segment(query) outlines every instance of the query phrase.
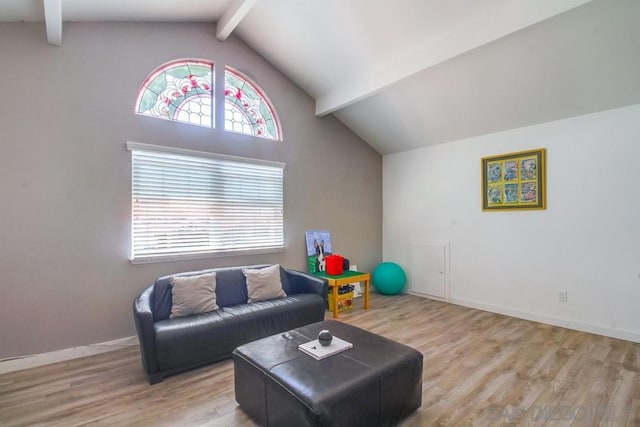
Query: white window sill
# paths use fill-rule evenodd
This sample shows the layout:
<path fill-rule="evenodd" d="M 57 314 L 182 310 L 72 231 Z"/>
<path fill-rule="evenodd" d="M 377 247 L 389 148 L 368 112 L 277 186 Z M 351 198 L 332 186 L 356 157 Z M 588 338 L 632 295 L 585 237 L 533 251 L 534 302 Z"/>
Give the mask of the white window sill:
<path fill-rule="evenodd" d="M 130 258 L 130 262 L 133 264 L 141 264 L 167 262 L 191 260 L 235 256 L 253 255 L 271 253 L 280 253 L 284 252 L 284 247 L 274 247 L 276 248 L 271 248 L 248 250 L 233 250 L 222 252 L 196 253 L 192 254 L 169 255 L 163 256 L 153 256 Z"/>

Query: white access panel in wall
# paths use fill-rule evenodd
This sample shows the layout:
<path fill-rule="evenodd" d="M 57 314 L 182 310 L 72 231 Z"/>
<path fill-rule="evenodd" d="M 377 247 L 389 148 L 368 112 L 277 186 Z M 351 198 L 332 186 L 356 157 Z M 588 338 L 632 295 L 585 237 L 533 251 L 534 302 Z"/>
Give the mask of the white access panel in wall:
<path fill-rule="evenodd" d="M 449 242 L 420 240 L 410 240 L 411 262 L 411 270 L 410 293 L 444 301 L 449 301 Z"/>

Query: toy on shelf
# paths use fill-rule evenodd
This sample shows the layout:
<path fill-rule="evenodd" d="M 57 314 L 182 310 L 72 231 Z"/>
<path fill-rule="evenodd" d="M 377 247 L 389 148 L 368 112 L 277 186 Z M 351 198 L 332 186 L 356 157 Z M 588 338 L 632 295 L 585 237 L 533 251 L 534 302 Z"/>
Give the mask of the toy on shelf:
<path fill-rule="evenodd" d="M 354 286 L 352 285 L 343 285 L 338 288 L 338 292 L 337 303 L 338 312 L 342 312 L 353 308 Z M 330 286 L 328 296 L 328 302 L 329 310 L 333 312 L 335 303 L 332 289 Z"/>

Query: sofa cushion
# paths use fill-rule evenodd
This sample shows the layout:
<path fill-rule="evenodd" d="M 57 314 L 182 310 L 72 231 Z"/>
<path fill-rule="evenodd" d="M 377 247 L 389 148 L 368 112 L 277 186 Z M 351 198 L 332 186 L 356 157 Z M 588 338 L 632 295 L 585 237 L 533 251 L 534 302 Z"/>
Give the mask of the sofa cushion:
<path fill-rule="evenodd" d="M 242 272 L 242 269 L 237 267 L 216 269 L 217 275 L 217 303 L 220 307 L 224 307 L 247 303 L 248 297 L 245 277 Z"/>
<path fill-rule="evenodd" d="M 218 309 L 216 302 L 216 272 L 194 276 L 184 277 L 174 276 L 169 279 L 172 286 L 172 301 L 171 318 L 180 317 L 212 311 Z"/>
<path fill-rule="evenodd" d="M 248 303 L 248 298 L 246 279 L 242 272 L 242 267 L 227 267 L 196 271 L 183 272 L 165 276 L 159 278 L 154 282 L 151 303 L 154 321 L 169 319 L 172 305 L 172 287 L 170 283 L 170 277 L 188 277 L 212 272 L 216 271 L 216 304 L 220 307 L 225 307 Z M 291 280 L 290 273 L 281 267 L 280 269 L 282 286 L 287 295 L 295 294 L 300 292 Z M 266 267 L 269 265 L 252 265 L 243 267 L 246 268 L 257 269 Z"/>
<path fill-rule="evenodd" d="M 195 271 L 183 272 L 158 278 L 154 283 L 154 289 L 152 301 L 152 308 L 154 321 L 164 320 L 170 317 L 172 302 L 172 287 L 170 281 L 171 277 L 187 277 L 216 272 L 216 304 L 221 307 L 246 303 L 248 298 L 244 275 L 239 267 L 229 267 Z M 259 268 L 267 265 L 254 265 L 247 268 Z"/>
<path fill-rule="evenodd" d="M 200 275 L 212 272 L 213 271 L 190 271 L 164 276 L 155 280 L 153 287 L 152 308 L 154 319 L 154 321 L 169 319 L 170 317 L 172 305 L 172 292 L 171 277 L 187 277 Z M 218 301 L 217 305 L 221 305 Z"/>
<path fill-rule="evenodd" d="M 154 330 L 156 338 L 156 352 L 158 364 L 161 371 L 174 371 L 186 369 L 229 357 L 234 349 L 238 346 L 266 336 L 285 331 L 310 323 L 315 322 L 324 317 L 325 307 L 322 297 L 316 294 L 301 294 L 284 298 L 220 308 L 219 310 L 185 317 L 162 320 L 154 323 Z"/>
<path fill-rule="evenodd" d="M 262 301 L 230 307 L 226 307 L 220 310 L 221 316 L 225 317 L 229 316 L 244 319 L 248 328 L 252 329 L 253 337 L 250 341 L 276 333 L 286 331 L 307 324 L 316 322 L 318 318 L 323 319 L 326 310 L 326 306 L 323 298 L 316 294 L 298 294 L 282 298 Z"/>
<path fill-rule="evenodd" d="M 243 269 L 242 271 L 246 279 L 246 283 L 249 303 L 260 301 L 286 297 L 287 295 L 282 288 L 280 266 L 277 264 L 272 266 L 259 269 Z"/>
<path fill-rule="evenodd" d="M 280 267 L 280 279 L 282 284 L 282 288 L 288 297 L 289 296 L 293 294 L 296 293 L 294 288 L 292 287 L 290 282 L 289 275 L 285 269 L 281 266 Z"/>
<path fill-rule="evenodd" d="M 229 337 L 226 332 L 230 331 L 237 332 L 237 327 L 233 327 L 233 323 L 223 319 L 219 309 L 215 311 L 184 317 L 163 320 L 154 323 L 154 331 L 156 339 L 156 354 L 158 365 L 161 371 L 170 371 L 182 368 L 187 368 L 215 360 L 216 349 L 224 346 L 225 340 Z"/>

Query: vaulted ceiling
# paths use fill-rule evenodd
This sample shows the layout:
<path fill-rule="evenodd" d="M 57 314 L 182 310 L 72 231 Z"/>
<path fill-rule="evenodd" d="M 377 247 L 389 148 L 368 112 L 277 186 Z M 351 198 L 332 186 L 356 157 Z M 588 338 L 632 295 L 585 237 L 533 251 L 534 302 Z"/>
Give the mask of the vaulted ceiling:
<path fill-rule="evenodd" d="M 49 43 L 63 44 L 65 21 L 150 21 L 215 22 L 217 39 L 224 40 L 233 32 L 316 100 L 316 115 L 332 114 L 383 155 L 450 141 L 640 103 L 640 0 L 227 0 L 1 0 L 0 21 L 42 21 Z"/>

